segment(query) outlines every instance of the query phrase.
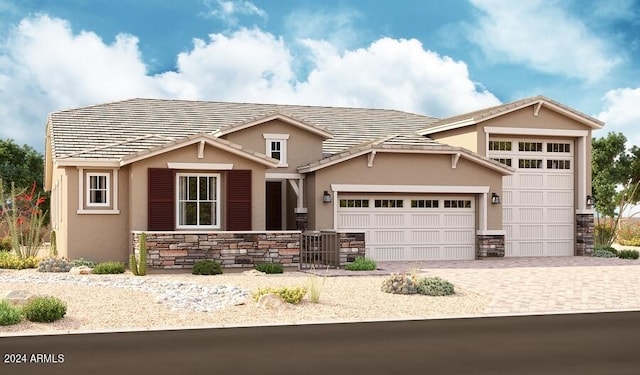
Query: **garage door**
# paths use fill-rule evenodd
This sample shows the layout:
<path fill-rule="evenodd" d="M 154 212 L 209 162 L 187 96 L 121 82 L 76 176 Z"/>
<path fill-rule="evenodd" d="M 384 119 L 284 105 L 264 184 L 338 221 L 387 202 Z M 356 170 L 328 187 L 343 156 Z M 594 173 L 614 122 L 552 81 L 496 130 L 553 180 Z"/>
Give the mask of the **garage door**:
<path fill-rule="evenodd" d="M 574 172 L 573 141 L 545 140 L 513 140 L 492 138 L 489 147 L 489 157 L 516 168 L 516 174 L 503 178 L 503 224 L 506 232 L 505 245 L 505 256 L 569 256 L 574 254 L 575 239 L 574 234 Z"/>
<path fill-rule="evenodd" d="M 475 200 L 473 196 L 420 196 L 396 197 L 344 195 L 340 194 L 339 198 L 338 219 L 338 230 L 345 232 L 365 232 L 366 256 L 379 261 L 451 260 L 456 259 L 475 259 Z"/>

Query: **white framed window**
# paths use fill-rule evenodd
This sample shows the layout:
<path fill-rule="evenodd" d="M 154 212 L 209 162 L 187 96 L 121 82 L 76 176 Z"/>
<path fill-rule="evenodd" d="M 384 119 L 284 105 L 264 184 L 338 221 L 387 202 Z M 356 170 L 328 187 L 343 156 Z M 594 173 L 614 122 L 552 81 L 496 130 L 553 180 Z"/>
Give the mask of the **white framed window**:
<path fill-rule="evenodd" d="M 86 205 L 89 207 L 106 207 L 110 205 L 110 173 L 97 173 L 91 172 L 87 173 L 86 184 Z"/>
<path fill-rule="evenodd" d="M 289 138 L 289 134 L 278 134 L 265 133 L 263 136 L 266 142 L 266 155 L 280 161 L 278 167 L 288 167 L 287 156 L 287 142 Z"/>
<path fill-rule="evenodd" d="M 207 173 L 203 174 L 176 173 L 176 227 L 179 229 L 220 229 L 220 175 Z"/>

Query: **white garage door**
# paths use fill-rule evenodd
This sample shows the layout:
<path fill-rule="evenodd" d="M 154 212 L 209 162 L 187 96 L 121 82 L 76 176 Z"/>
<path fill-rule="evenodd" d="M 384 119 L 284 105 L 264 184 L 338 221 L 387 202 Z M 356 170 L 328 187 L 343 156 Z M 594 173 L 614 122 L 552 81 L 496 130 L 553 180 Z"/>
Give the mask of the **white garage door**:
<path fill-rule="evenodd" d="M 503 224 L 506 232 L 505 247 L 505 256 L 569 256 L 574 254 L 575 239 L 574 234 L 574 143 L 569 140 L 513 140 L 492 138 L 489 147 L 489 157 L 516 168 L 516 174 L 503 178 Z"/>
<path fill-rule="evenodd" d="M 378 261 L 450 260 L 455 259 L 475 259 L 475 199 L 471 196 L 446 196 L 381 197 L 383 196 L 367 197 L 340 194 L 339 198 L 338 219 L 338 230 L 344 232 L 365 232 L 366 256 Z"/>

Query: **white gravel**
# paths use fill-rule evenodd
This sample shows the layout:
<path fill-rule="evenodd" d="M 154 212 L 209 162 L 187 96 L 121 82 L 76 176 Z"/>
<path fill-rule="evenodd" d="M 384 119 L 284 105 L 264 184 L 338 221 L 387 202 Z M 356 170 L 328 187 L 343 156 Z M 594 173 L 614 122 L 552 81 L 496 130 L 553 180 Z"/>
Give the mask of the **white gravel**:
<path fill-rule="evenodd" d="M 86 275 L 80 276 L 58 273 L 42 273 L 32 270 L 0 270 L 0 297 L 12 290 L 25 290 L 34 294 L 55 296 L 67 303 L 67 313 L 63 319 L 52 323 L 34 323 L 26 321 L 13 326 L 0 326 L 0 335 L 119 331 L 146 329 L 165 329 L 270 324 L 294 324 L 339 321 L 354 321 L 388 319 L 412 319 L 439 316 L 465 316 L 483 313 L 492 298 L 457 287 L 455 295 L 446 297 L 432 297 L 417 295 L 392 295 L 379 290 L 385 276 L 365 276 L 317 277 L 321 291 L 319 304 L 314 304 L 305 299 L 300 305 L 287 305 L 286 309 L 276 311 L 259 308 L 250 297 L 251 292 L 261 287 L 308 286 L 312 278 L 308 273 L 288 272 L 278 275 L 252 276 L 235 273 L 211 276 L 199 276 L 188 274 L 156 274 L 138 277 L 128 273 L 117 275 Z"/>

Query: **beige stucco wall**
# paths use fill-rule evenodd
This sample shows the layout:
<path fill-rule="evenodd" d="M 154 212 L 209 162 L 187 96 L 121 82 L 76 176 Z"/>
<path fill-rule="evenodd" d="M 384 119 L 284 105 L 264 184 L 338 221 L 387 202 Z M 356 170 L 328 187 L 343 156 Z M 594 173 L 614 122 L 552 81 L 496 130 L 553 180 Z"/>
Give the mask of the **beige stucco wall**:
<path fill-rule="evenodd" d="M 457 147 L 462 147 L 474 152 L 478 152 L 479 146 L 477 131 L 477 125 L 472 125 L 463 128 L 455 129 L 427 136 L 441 143 Z"/>
<path fill-rule="evenodd" d="M 139 161 L 131 165 L 129 172 L 129 179 L 131 183 L 128 189 L 131 208 L 130 215 L 130 230 L 147 230 L 147 216 L 148 168 L 167 168 L 167 162 L 194 163 L 233 163 L 233 169 L 252 169 L 252 230 L 264 230 L 265 226 L 265 177 L 264 173 L 266 166 L 207 144 L 205 148 L 203 159 L 198 159 L 198 143 L 188 146 Z M 221 173 L 221 197 L 225 197 L 225 171 L 205 171 L 209 173 Z M 221 229 L 225 228 L 225 201 L 221 199 Z M 181 170 L 178 172 L 203 172 L 198 170 Z"/>
<path fill-rule="evenodd" d="M 266 141 L 263 134 L 267 133 L 284 134 L 289 134 L 289 138 L 287 142 L 287 161 L 288 167 L 281 167 L 267 172 L 288 173 L 297 173 L 297 167 L 305 165 L 318 160 L 322 158 L 322 137 L 294 125 L 289 124 L 279 120 L 275 120 L 244 129 L 225 135 L 222 138 L 241 145 L 246 149 L 266 154 Z"/>
<path fill-rule="evenodd" d="M 492 192 L 502 192 L 502 174 L 496 171 L 479 165 L 463 157 L 459 159 L 456 169 L 451 169 L 451 155 L 391 153 L 378 152 L 372 168 L 367 167 L 367 154 L 317 171 L 310 175 L 307 179 L 315 183 L 307 186 L 315 186 L 315 191 L 308 191 L 309 197 L 310 217 L 309 221 L 310 229 L 333 229 L 333 205 L 339 203 L 326 204 L 321 201 L 324 190 L 331 191 L 331 184 L 407 185 L 468 186 L 489 186 L 489 197 Z M 502 230 L 502 214 L 501 205 L 491 205 L 488 201 L 487 208 L 487 230 Z M 476 208 L 476 214 L 480 211 Z"/>

